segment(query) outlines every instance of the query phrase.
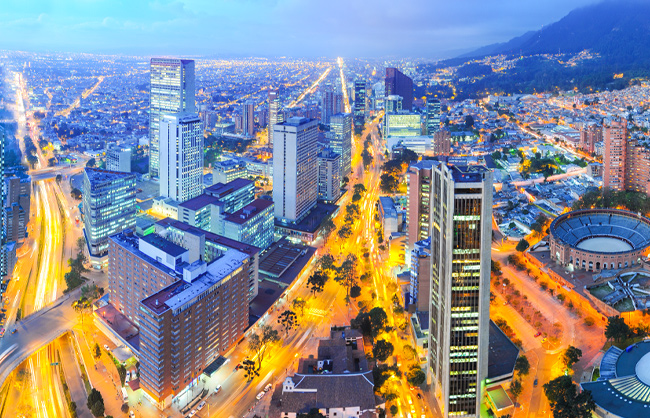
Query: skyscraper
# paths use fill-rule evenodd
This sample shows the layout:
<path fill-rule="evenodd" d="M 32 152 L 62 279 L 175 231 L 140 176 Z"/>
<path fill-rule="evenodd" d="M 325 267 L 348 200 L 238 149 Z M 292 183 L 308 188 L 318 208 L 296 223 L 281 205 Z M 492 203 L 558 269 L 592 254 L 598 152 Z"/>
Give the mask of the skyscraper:
<path fill-rule="evenodd" d="M 625 190 L 626 149 L 627 131 L 627 121 L 623 120 L 613 120 L 610 125 L 605 127 L 605 133 L 604 137 L 605 147 L 604 163 L 603 188 L 615 191 L 620 191 Z"/>
<path fill-rule="evenodd" d="M 415 248 L 415 243 L 428 238 L 431 226 L 430 221 L 430 208 L 431 188 L 432 170 L 440 163 L 432 160 L 424 160 L 411 165 L 408 169 L 407 176 L 407 196 L 406 217 L 407 221 L 405 258 L 407 266 L 412 266 L 410 261 L 412 252 Z"/>
<path fill-rule="evenodd" d="M 85 168 L 82 189 L 82 199 L 84 218 L 84 234 L 90 255 L 91 261 L 95 266 L 100 266 L 107 262 L 109 242 L 109 237 L 126 229 L 135 227 L 136 203 L 136 178 L 135 174 L 103 170 L 92 168 Z"/>
<path fill-rule="evenodd" d="M 248 100 L 243 106 L 243 129 L 242 129 L 244 136 L 249 137 L 254 136 L 254 102 Z"/>
<path fill-rule="evenodd" d="M 439 100 L 433 100 L 427 102 L 426 113 L 426 130 L 427 135 L 432 135 L 440 129 L 440 117 L 441 105 Z"/>
<path fill-rule="evenodd" d="M 403 110 L 402 97 L 397 95 L 390 95 L 385 98 L 384 102 L 384 106 L 386 113 L 397 113 Z"/>
<path fill-rule="evenodd" d="M 596 124 L 591 124 L 582 127 L 580 131 L 580 137 L 579 148 L 584 151 L 593 154 L 595 151 L 595 143 L 603 141 L 603 128 Z"/>
<path fill-rule="evenodd" d="M 278 89 L 275 90 L 270 90 L 268 96 L 269 115 L 268 128 L 268 140 L 269 146 L 273 146 L 274 142 L 274 137 L 273 139 L 274 131 L 273 126 L 284 121 L 284 116 L 282 113 L 282 107 Z"/>
<path fill-rule="evenodd" d="M 193 60 L 187 60 L 164 58 L 152 58 L 150 65 L 150 138 L 149 142 L 150 164 L 149 172 L 152 178 L 159 178 L 159 124 L 163 113 L 195 112 L 195 68 Z"/>
<path fill-rule="evenodd" d="M 318 135 L 318 121 L 299 117 L 292 117 L 285 122 L 274 125 L 273 164 L 273 199 L 275 207 L 275 217 L 282 222 L 300 222 L 316 204 L 318 195 L 317 139 Z"/>
<path fill-rule="evenodd" d="M 335 202 L 339 197 L 341 193 L 340 186 L 341 186 L 340 175 L 340 165 L 341 157 L 330 148 L 324 148 L 318 155 L 318 198 L 326 202 Z"/>
<path fill-rule="evenodd" d="M 131 148 L 118 145 L 114 144 L 109 146 L 106 152 L 106 166 L 107 170 L 112 171 L 127 172 L 131 172 L 131 159 L 132 153 Z"/>
<path fill-rule="evenodd" d="M 0 214 L 0 276 L 5 276 L 11 273 L 8 270 L 6 243 L 6 220 L 4 210 Z M 3 179 L 0 183 L 0 201 L 5 202 L 5 184 L 4 179 L 5 167 L 5 143 L 6 137 L 4 128 L 0 125 L 0 174 Z"/>
<path fill-rule="evenodd" d="M 341 93 L 337 93 L 327 88 L 322 94 L 321 103 L 321 123 L 326 125 L 330 124 L 330 118 L 335 114 L 343 112 L 343 96 Z"/>
<path fill-rule="evenodd" d="M 330 117 L 330 130 L 326 135 L 329 141 L 329 147 L 336 153 L 340 155 L 340 173 L 339 177 L 342 183 L 344 177 L 348 175 L 351 171 L 352 143 L 352 115 L 349 113 L 339 113 Z"/>
<path fill-rule="evenodd" d="M 160 196 L 169 197 L 181 203 L 202 194 L 203 154 L 203 136 L 200 118 L 195 114 L 165 114 L 160 121 Z"/>
<path fill-rule="evenodd" d="M 404 110 L 412 111 L 413 95 L 413 83 L 411 78 L 403 74 L 396 68 L 386 68 L 385 85 L 385 96 L 398 95 L 402 97 L 402 106 Z"/>
<path fill-rule="evenodd" d="M 491 251 L 492 189 L 492 174 L 485 166 L 451 166 L 441 163 L 433 167 L 430 198 L 431 236 L 431 266 L 429 346 L 427 373 L 445 418 L 450 417 L 479 417 L 485 379 L 487 375 L 489 344 L 489 319 Z"/>
<path fill-rule="evenodd" d="M 366 81 L 357 79 L 354 83 L 354 122 L 356 131 L 361 131 L 365 123 L 366 98 Z"/>

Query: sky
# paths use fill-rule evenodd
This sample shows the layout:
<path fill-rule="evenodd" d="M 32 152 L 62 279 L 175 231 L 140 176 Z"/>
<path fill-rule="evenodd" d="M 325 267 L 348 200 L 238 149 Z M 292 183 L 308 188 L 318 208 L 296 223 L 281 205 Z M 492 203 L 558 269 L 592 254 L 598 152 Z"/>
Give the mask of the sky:
<path fill-rule="evenodd" d="M 40 52 L 54 51 L 138 55 L 172 55 L 229 57 L 246 56 L 315 58 L 319 57 L 402 58 L 446 58 L 488 44 L 505 41 L 558 20 L 573 9 L 595 2 L 592 0 L 271 0 L 0 0 L 0 49 Z"/>

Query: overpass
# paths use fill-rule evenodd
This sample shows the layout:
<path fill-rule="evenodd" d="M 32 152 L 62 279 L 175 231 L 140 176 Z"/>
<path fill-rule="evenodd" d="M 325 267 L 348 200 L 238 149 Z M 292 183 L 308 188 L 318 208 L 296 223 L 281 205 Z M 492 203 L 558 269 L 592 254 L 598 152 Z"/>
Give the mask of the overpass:
<path fill-rule="evenodd" d="M 11 329 L 6 330 L 5 336 L 0 339 L 0 356 L 7 350 L 15 344 L 17 348 L 0 362 L 0 388 L 14 369 L 34 353 L 71 329 L 78 322 L 78 314 L 72 309 L 71 302 L 80 297 L 81 290 L 79 289 L 59 298 L 47 307 L 27 317 L 13 326 L 18 330 L 15 334 L 11 334 Z"/>

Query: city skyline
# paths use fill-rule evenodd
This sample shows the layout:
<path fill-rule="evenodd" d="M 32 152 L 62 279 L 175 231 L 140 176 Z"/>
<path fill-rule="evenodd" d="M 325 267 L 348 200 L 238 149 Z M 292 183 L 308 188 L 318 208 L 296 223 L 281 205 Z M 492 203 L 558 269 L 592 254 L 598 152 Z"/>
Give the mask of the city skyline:
<path fill-rule="evenodd" d="M 228 1 L 208 2 L 197 0 L 148 2 L 144 4 L 102 1 L 66 0 L 57 4 L 47 0 L 28 5 L 11 0 L 5 3 L 0 19 L 0 48 L 41 52 L 72 52 L 136 55 L 222 56 L 309 57 L 361 56 L 447 58 L 493 43 L 502 42 L 552 23 L 576 8 L 596 3 L 592 0 L 551 1 L 532 5 L 512 0 L 483 2 L 474 0 L 461 5 L 414 0 L 409 7 L 396 6 L 386 0 L 370 3 L 326 2 L 302 7 L 299 1 L 284 0 L 232 2 Z M 325 25 L 313 25 L 315 16 Z"/>

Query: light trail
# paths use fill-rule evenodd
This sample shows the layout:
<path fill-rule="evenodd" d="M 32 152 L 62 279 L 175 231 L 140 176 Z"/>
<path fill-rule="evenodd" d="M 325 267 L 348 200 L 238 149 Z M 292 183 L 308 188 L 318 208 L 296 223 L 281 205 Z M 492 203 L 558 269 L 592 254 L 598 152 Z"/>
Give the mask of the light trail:
<path fill-rule="evenodd" d="M 331 67 L 328 67 L 314 83 L 308 88 L 295 100 L 289 104 L 289 108 L 295 107 L 305 98 L 307 94 L 314 92 L 316 88 L 327 76 L 331 72 Z"/>

